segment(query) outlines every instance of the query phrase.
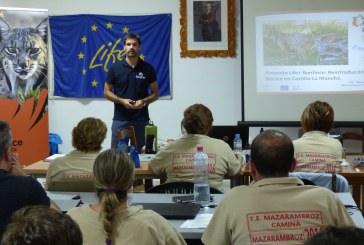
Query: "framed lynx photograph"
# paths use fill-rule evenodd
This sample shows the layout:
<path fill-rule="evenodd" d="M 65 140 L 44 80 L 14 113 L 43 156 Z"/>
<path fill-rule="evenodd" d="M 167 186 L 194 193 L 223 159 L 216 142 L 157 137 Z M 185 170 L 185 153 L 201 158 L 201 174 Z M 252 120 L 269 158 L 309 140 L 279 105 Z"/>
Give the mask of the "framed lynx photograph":
<path fill-rule="evenodd" d="M 234 4 L 234 0 L 217 0 L 213 1 L 195 0 L 190 1 L 184 0 L 180 0 L 181 27 L 180 34 L 181 57 L 210 57 L 214 56 L 219 57 L 232 57 L 236 55 L 235 48 L 235 36 L 234 13 L 235 9 Z"/>

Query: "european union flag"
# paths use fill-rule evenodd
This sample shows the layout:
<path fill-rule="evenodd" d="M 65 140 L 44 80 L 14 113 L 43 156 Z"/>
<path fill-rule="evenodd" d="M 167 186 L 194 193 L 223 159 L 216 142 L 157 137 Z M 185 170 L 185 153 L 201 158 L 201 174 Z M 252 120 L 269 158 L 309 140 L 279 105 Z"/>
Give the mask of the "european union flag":
<path fill-rule="evenodd" d="M 140 58 L 153 65 L 156 70 L 160 96 L 170 96 L 170 83 L 169 64 L 170 44 L 171 22 L 171 14 L 161 14 L 157 15 L 133 16 L 78 15 L 54 16 L 49 17 L 54 63 L 54 95 L 57 96 L 81 98 L 99 98 L 103 97 L 103 91 L 106 75 L 111 64 L 118 60 L 124 59 L 123 38 L 129 33 L 137 33 L 140 37 L 142 42 L 140 54 Z"/>

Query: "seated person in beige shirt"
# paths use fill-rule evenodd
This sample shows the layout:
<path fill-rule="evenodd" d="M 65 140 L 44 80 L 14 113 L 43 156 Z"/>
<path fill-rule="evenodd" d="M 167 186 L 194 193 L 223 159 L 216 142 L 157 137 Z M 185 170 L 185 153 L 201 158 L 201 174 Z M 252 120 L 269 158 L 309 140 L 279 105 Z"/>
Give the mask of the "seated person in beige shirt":
<path fill-rule="evenodd" d="M 233 151 L 227 143 L 221 140 L 209 137 L 208 134 L 212 127 L 213 118 L 212 113 L 209 108 L 201 104 L 195 104 L 188 107 L 184 112 L 184 117 L 182 121 L 183 132 L 185 130 L 186 134 L 179 139 L 168 144 L 163 148 L 151 159 L 150 166 L 153 172 L 159 175 L 167 175 L 168 181 L 189 181 L 193 182 L 194 178 L 193 157 L 197 150 L 197 146 L 203 146 L 204 152 L 208 155 L 209 161 L 209 181 L 211 186 L 223 192 L 223 185 L 222 181 L 225 175 L 234 176 L 240 171 L 241 165 L 235 156 Z"/>
<path fill-rule="evenodd" d="M 299 172 L 312 172 L 331 173 L 335 173 L 339 165 L 342 161 L 342 146 L 339 140 L 332 138 L 328 135 L 334 124 L 334 112 L 332 107 L 328 103 L 320 101 L 315 101 L 307 106 L 303 112 L 301 118 L 301 122 L 304 133 L 301 138 L 293 141 L 294 149 L 294 155 L 297 162 L 297 166 L 294 171 Z"/>
<path fill-rule="evenodd" d="M 106 137 L 107 127 L 105 123 L 101 120 L 93 117 L 89 117 L 81 120 L 73 130 L 72 133 L 72 146 L 76 149 L 62 157 L 57 158 L 51 161 L 48 170 L 46 178 L 45 189 L 52 189 L 52 182 L 61 180 L 65 180 L 75 178 L 92 180 L 92 174 L 93 164 L 100 151 L 102 148 L 102 144 Z"/>
<path fill-rule="evenodd" d="M 181 245 L 186 244 L 181 235 L 171 223 L 158 214 L 151 210 L 144 210 L 142 205 L 128 206 L 128 192 L 131 190 L 134 179 L 134 164 L 127 154 L 111 147 L 111 149 L 104 151 L 96 158 L 93 169 L 94 179 L 94 184 L 98 200 L 95 204 L 87 205 L 71 209 L 67 214 L 78 223 L 83 234 L 83 240 L 84 244 L 105 244 L 109 245 L 138 244 L 146 244 L 150 245 L 165 244 Z"/>
<path fill-rule="evenodd" d="M 341 226 L 356 226 L 337 194 L 326 188 L 317 186 L 306 185 L 299 179 L 295 177 L 289 177 L 289 173 L 295 168 L 296 162 L 293 156 L 294 150 L 291 139 L 283 133 L 275 130 L 266 130 L 258 135 L 253 141 L 251 147 L 251 158 L 249 162 L 250 172 L 256 183 L 249 186 L 242 185 L 234 188 L 227 193 L 219 204 L 202 237 L 202 241 L 205 245 L 234 244 L 277 244 L 282 245 L 303 244 L 309 237 L 322 230 L 328 225 Z"/>

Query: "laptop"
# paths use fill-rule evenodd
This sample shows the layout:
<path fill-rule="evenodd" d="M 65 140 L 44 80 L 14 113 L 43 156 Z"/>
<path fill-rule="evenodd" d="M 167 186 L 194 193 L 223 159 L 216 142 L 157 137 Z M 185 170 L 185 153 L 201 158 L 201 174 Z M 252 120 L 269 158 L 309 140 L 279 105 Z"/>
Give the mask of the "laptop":
<path fill-rule="evenodd" d="M 249 128 L 240 126 L 217 125 L 219 126 L 213 126 L 209 136 L 213 138 L 220 139 L 224 141 L 233 149 L 233 142 L 236 133 L 239 133 L 242 140 L 243 148 L 248 142 L 249 132 Z"/>
<path fill-rule="evenodd" d="M 194 219 L 199 211 L 201 207 L 201 205 L 200 204 L 190 203 L 183 204 L 179 203 L 133 203 L 130 205 L 134 206 L 138 205 L 142 205 L 144 210 L 152 210 L 167 219 Z"/>

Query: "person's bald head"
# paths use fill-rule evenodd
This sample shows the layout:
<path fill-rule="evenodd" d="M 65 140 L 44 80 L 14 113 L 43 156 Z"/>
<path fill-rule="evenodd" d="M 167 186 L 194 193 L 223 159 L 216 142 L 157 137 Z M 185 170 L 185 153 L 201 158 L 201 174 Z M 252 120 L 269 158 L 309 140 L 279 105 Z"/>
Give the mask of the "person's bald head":
<path fill-rule="evenodd" d="M 290 138 L 285 134 L 279 131 L 275 130 L 266 130 L 259 134 L 253 141 L 251 147 L 251 158 L 254 164 L 256 169 L 261 176 L 268 177 L 278 177 L 287 176 L 291 169 L 294 158 L 294 149 L 293 144 Z"/>

